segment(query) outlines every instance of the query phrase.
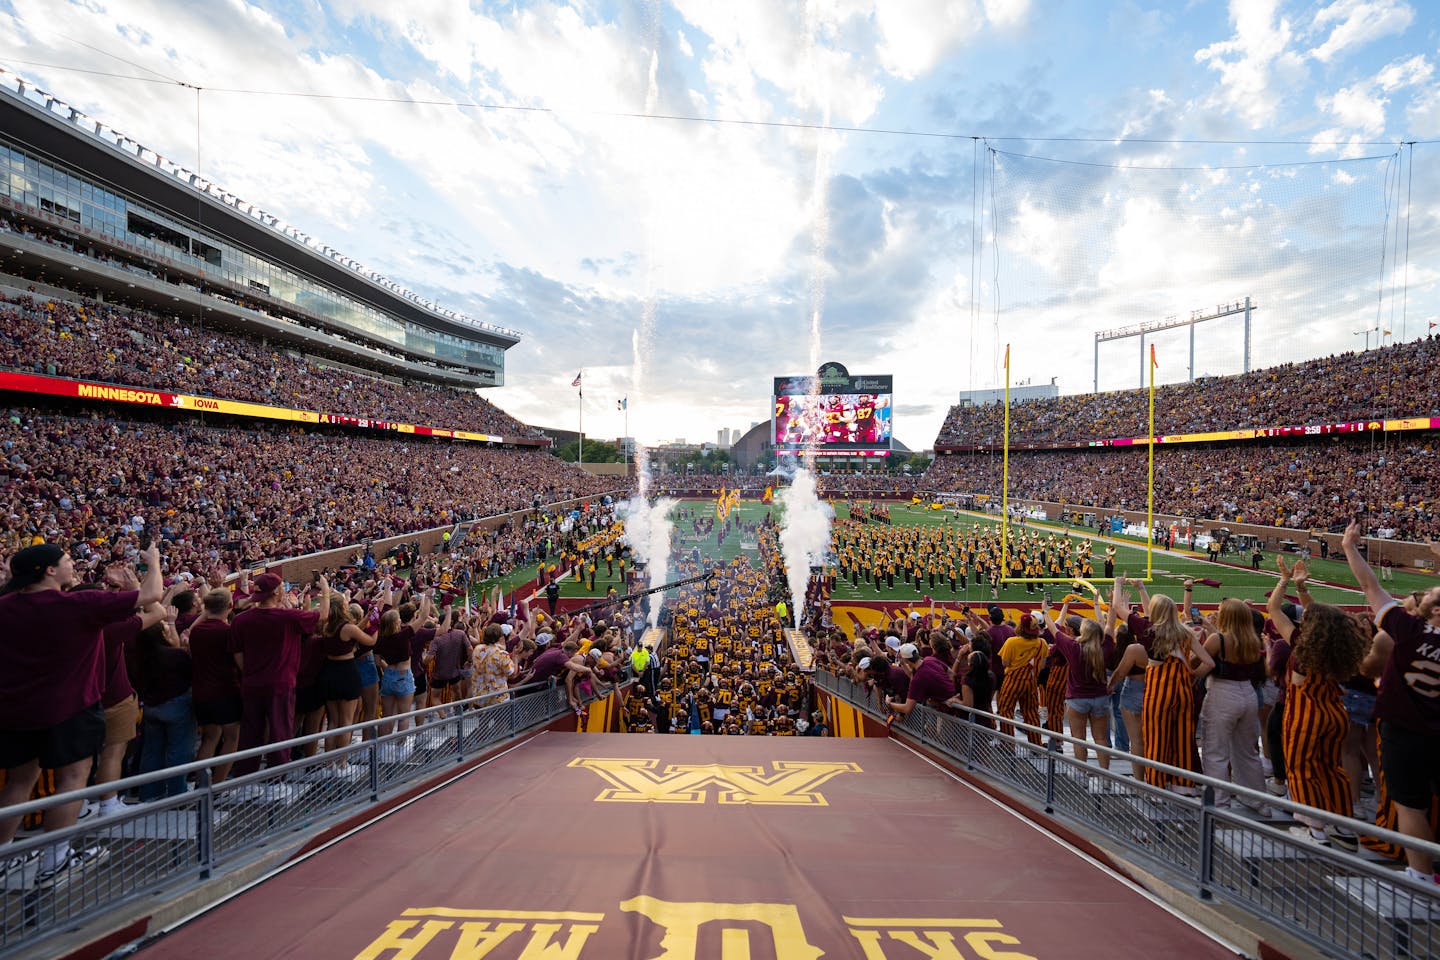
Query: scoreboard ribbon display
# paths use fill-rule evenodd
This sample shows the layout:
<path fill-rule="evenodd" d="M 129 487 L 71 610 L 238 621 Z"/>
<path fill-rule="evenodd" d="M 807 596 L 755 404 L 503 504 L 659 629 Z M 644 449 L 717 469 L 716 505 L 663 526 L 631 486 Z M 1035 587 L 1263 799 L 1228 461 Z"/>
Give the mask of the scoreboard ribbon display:
<path fill-rule="evenodd" d="M 1156 445 L 1169 444 L 1260 439 L 1289 437 L 1440 429 L 1440 417 L 1411 417 L 1405 418 L 1252 428 L 1155 436 Z M 1146 446 L 1151 438 L 1142 436 L 1074 442 L 1010 443 L 1011 449 L 1062 449 L 1106 447 Z M 937 452 L 999 450 L 998 445 L 937 444 Z"/>

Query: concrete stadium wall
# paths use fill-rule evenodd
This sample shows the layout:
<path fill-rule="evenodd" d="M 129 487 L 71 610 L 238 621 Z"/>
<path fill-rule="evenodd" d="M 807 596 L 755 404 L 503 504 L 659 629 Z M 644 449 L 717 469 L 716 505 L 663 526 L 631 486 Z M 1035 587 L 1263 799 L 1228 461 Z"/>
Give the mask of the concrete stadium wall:
<path fill-rule="evenodd" d="M 315 572 L 337 568 L 349 562 L 362 547 L 357 543 L 343 547 L 290 559 L 269 565 L 268 570 L 291 582 L 303 582 L 309 580 Z M 423 553 L 432 553 L 443 540 L 443 533 L 454 528 L 448 525 L 386 538 L 372 540 L 371 549 L 378 560 L 393 546 L 418 542 Z M 459 525 L 465 529 L 477 528 L 482 532 L 494 530 L 506 523 L 522 519 L 530 511 L 520 510 L 464 522 Z M 585 497 L 547 505 L 547 509 L 578 507 L 583 503 L 601 496 Z"/>

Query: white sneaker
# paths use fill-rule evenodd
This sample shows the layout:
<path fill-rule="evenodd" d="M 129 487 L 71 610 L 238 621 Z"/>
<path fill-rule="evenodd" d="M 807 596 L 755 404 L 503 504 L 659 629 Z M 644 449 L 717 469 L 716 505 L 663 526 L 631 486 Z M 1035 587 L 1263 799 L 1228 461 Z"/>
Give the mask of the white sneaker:
<path fill-rule="evenodd" d="M 1288 785 L 1284 782 L 1278 781 L 1272 777 L 1267 777 L 1265 783 L 1265 787 L 1268 792 L 1275 796 L 1284 797 L 1288 795 Z"/>
<path fill-rule="evenodd" d="M 1289 835 L 1296 839 L 1318 846 L 1328 846 L 1326 838 L 1322 835 L 1318 836 L 1311 831 L 1308 827 L 1302 825 L 1290 826 L 1287 831 Z"/>
<path fill-rule="evenodd" d="M 117 815 L 125 812 L 127 805 L 117 797 L 100 801 L 97 811 L 99 817 L 104 818 Z"/>
<path fill-rule="evenodd" d="M 106 860 L 109 855 L 109 849 L 99 846 L 77 849 L 72 848 L 63 861 L 50 870 L 42 870 L 36 877 L 36 886 L 42 888 L 57 888 L 79 880 L 86 870 Z"/>
<path fill-rule="evenodd" d="M 85 800 L 77 816 L 77 822 L 82 821 L 95 816 L 99 811 L 98 805 L 93 801 L 89 800 Z"/>
<path fill-rule="evenodd" d="M 0 862 L 0 890 L 14 887 L 13 880 L 19 883 L 23 883 L 29 873 L 31 875 L 40 862 L 41 854 L 41 849 L 34 849 L 27 853 L 8 857 Z"/>

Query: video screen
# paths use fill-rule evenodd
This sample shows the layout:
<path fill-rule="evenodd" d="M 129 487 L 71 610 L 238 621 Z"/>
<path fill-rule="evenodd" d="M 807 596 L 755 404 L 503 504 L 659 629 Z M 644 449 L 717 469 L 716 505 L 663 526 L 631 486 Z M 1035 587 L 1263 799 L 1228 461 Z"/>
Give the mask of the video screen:
<path fill-rule="evenodd" d="M 864 449 L 891 446 L 893 427 L 892 396 L 888 393 L 823 393 L 819 394 L 779 394 L 774 397 L 774 444 L 780 449 L 800 449 L 813 446 L 835 449 Z"/>

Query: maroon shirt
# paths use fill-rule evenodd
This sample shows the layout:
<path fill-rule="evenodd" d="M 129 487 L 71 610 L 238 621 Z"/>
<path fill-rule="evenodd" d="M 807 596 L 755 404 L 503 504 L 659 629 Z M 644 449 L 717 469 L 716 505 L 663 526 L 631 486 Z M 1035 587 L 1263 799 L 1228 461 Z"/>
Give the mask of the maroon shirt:
<path fill-rule="evenodd" d="M 902 703 L 907 699 L 910 685 L 910 676 L 899 665 L 890 664 L 887 671 L 888 696 Z"/>
<path fill-rule="evenodd" d="M 182 648 L 166 645 L 150 651 L 142 665 L 143 669 L 138 678 L 138 693 L 143 704 L 150 706 L 165 703 L 183 694 L 192 688 L 193 665 L 189 652 Z"/>
<path fill-rule="evenodd" d="M 105 681 L 105 655 L 102 631 L 107 624 L 133 616 L 138 601 L 139 591 L 114 592 L 94 590 L 66 593 L 56 590 L 17 592 L 0 596 L 0 730 L 30 730 L 50 728 L 101 702 Z"/>
<path fill-rule="evenodd" d="M 325 661 L 325 639 L 323 635 L 315 633 L 307 633 L 302 637 L 300 658 L 296 676 L 296 686 L 300 688 L 309 687 L 316 683 Z"/>
<path fill-rule="evenodd" d="M 394 634 L 378 639 L 374 649 L 375 653 L 387 666 L 402 663 L 410 659 L 410 645 L 414 635 L 414 629 L 408 626 L 402 626 Z"/>
<path fill-rule="evenodd" d="M 942 661 L 930 655 L 921 660 L 909 682 L 907 698 L 921 704 L 928 703 L 935 705 L 942 704 L 955 695 L 956 691 L 949 669 Z"/>
<path fill-rule="evenodd" d="M 410 653 L 412 673 L 418 678 L 425 675 L 425 669 L 423 657 L 436 635 L 436 627 L 427 627 L 412 631 L 410 642 Z"/>
<path fill-rule="evenodd" d="M 189 631 L 189 645 L 192 661 L 192 697 L 196 703 L 216 702 L 239 695 L 239 672 L 230 648 L 231 626 L 223 620 L 203 620 L 195 624 Z"/>
<path fill-rule="evenodd" d="M 1380 611 L 1379 626 L 1394 639 L 1394 649 L 1384 668 L 1376 705 L 1376 715 L 1384 721 L 1418 734 L 1440 737 L 1440 630 L 1412 615 L 1393 602 Z"/>
<path fill-rule="evenodd" d="M 552 644 L 534 658 L 531 667 L 533 674 L 530 682 L 543 682 L 561 674 L 569 656 L 564 650 Z"/>
<path fill-rule="evenodd" d="M 986 631 L 990 638 L 991 659 L 991 672 L 993 676 L 998 677 L 1003 676 L 1004 666 L 999 654 L 1007 639 L 1016 635 L 1015 628 L 1008 623 L 1002 623 L 987 627 Z"/>
<path fill-rule="evenodd" d="M 1132 612 L 1128 616 L 1126 621 L 1132 636 L 1132 642 L 1141 644 L 1148 652 L 1153 641 L 1153 630 L 1151 622 L 1147 616 L 1137 612 Z"/>
<path fill-rule="evenodd" d="M 458 677 L 466 659 L 466 635 L 463 630 L 454 629 L 436 638 L 433 644 L 434 654 L 434 676 L 436 680 L 448 681 Z"/>
<path fill-rule="evenodd" d="M 128 619 L 107 624 L 103 631 L 105 647 L 106 680 L 101 706 L 108 709 L 125 701 L 135 692 L 129 677 L 126 659 L 127 646 L 132 645 L 140 632 L 143 619 L 138 615 L 133 615 Z"/>
<path fill-rule="evenodd" d="M 1057 653 L 1068 666 L 1066 692 L 1066 699 L 1091 699 L 1108 696 L 1107 680 L 1103 672 L 1098 680 L 1085 676 L 1086 666 L 1081 645 L 1065 631 L 1055 631 L 1052 636 L 1052 654 Z M 1106 634 L 1102 642 L 1102 653 L 1106 667 L 1113 667 L 1115 660 L 1115 645 L 1113 636 Z"/>
<path fill-rule="evenodd" d="M 231 651 L 243 654 L 242 688 L 293 688 L 296 684 L 303 635 L 317 630 L 320 612 L 277 607 L 267 608 L 252 608 L 237 614 L 231 628 Z"/>

